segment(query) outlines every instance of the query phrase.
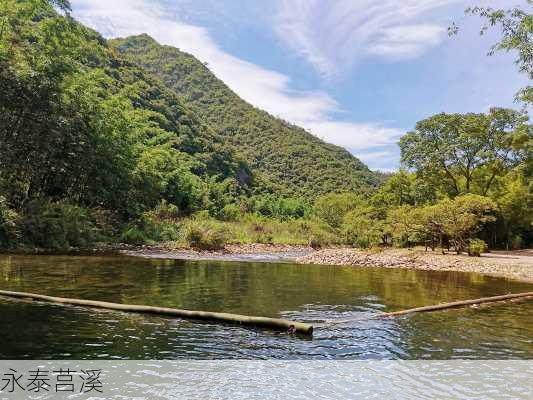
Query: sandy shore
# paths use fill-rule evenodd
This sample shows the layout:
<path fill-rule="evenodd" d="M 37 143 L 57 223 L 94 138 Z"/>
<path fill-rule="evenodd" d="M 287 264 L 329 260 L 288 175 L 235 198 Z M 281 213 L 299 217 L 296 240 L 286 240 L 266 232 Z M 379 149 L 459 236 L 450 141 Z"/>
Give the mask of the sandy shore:
<path fill-rule="evenodd" d="M 482 257 L 468 257 L 467 255 L 443 254 L 422 249 L 387 249 L 379 251 L 366 251 L 350 248 L 330 248 L 318 250 L 305 246 L 262 244 L 228 245 L 221 251 L 197 251 L 186 249 L 176 249 L 163 244 L 154 246 L 133 247 L 129 249 L 121 249 L 122 254 L 141 257 L 167 259 L 204 260 L 274 262 L 281 261 L 305 264 L 336 265 L 345 265 L 359 267 L 400 268 L 426 270 L 473 272 L 509 278 L 533 283 L 533 250 L 525 250 L 508 252 L 496 251 L 482 255 Z"/>

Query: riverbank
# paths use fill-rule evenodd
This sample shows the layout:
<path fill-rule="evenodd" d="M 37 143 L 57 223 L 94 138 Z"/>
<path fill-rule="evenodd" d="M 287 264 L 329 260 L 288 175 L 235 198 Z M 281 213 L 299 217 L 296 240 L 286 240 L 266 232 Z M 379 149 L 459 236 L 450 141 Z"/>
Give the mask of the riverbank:
<path fill-rule="evenodd" d="M 176 249 L 162 244 L 154 246 L 133 247 L 119 251 L 123 254 L 140 257 L 170 259 L 237 261 L 290 261 L 302 264 L 336 265 L 360 267 L 395 268 L 442 271 L 474 272 L 483 274 L 503 277 L 533 283 L 533 250 L 509 251 L 496 251 L 484 254 L 480 257 L 470 257 L 466 255 L 444 254 L 437 251 L 426 251 L 422 248 L 408 249 L 383 249 L 372 251 L 341 247 L 329 248 L 318 250 L 305 246 L 261 244 L 228 245 L 219 251 L 199 251 L 184 249 Z"/>
<path fill-rule="evenodd" d="M 479 257 L 470 257 L 466 255 L 446 254 L 436 251 L 426 251 L 422 249 L 389 249 L 373 252 L 350 248 L 331 248 L 317 251 L 302 257 L 296 258 L 296 262 L 306 264 L 337 265 L 347 265 L 363 267 L 398 268 L 441 271 L 473 272 L 519 280 L 533 283 L 533 250 L 512 251 L 508 252 L 498 251 L 483 254 Z"/>
<path fill-rule="evenodd" d="M 216 251 L 185 249 L 176 249 L 169 245 L 163 244 L 152 246 L 148 246 L 125 248 L 119 250 L 122 254 L 139 257 L 166 259 L 205 260 L 232 261 L 254 261 L 259 262 L 294 261 L 300 258 L 308 256 L 313 253 L 313 249 L 307 246 L 295 245 L 269 244 L 258 244 L 235 244 L 227 245 L 221 250 Z"/>

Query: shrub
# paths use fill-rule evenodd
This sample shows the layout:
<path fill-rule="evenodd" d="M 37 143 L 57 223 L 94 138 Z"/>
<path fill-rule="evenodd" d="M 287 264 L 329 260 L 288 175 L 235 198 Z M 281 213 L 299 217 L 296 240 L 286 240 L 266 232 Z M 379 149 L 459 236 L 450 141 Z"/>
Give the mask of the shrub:
<path fill-rule="evenodd" d="M 112 211 L 97 207 L 89 210 L 89 214 L 91 221 L 93 221 L 94 225 L 102 240 L 108 241 L 112 241 L 116 240 L 119 234 L 120 219 L 117 212 Z"/>
<path fill-rule="evenodd" d="M 121 242 L 134 245 L 141 245 L 147 242 L 148 239 L 142 230 L 135 226 L 130 226 L 122 233 L 121 238 Z"/>
<path fill-rule="evenodd" d="M 336 193 L 330 193 L 319 198 L 315 204 L 315 212 L 318 217 L 334 228 L 340 228 L 343 222 L 345 215 L 350 211 L 354 209 L 361 204 L 361 199 L 356 195 L 349 193 L 338 194 Z"/>
<path fill-rule="evenodd" d="M 333 232 L 331 227 L 325 223 L 321 221 L 310 221 L 305 223 L 307 229 L 308 241 L 309 246 L 316 249 L 327 246 L 340 243 L 339 238 L 337 234 Z"/>
<path fill-rule="evenodd" d="M 214 221 L 190 221 L 185 227 L 185 240 L 189 247 L 204 250 L 217 250 L 222 249 L 229 239 L 229 232 L 224 226 Z"/>
<path fill-rule="evenodd" d="M 62 203 L 51 203 L 47 201 L 35 200 L 28 204 L 24 211 L 21 222 L 21 227 L 24 239 L 28 244 L 52 250 L 67 250 L 72 247 L 76 247 L 85 248 L 90 246 L 95 242 L 101 239 L 101 235 L 90 215 L 89 210 L 73 205 Z"/>
<path fill-rule="evenodd" d="M 478 257 L 480 257 L 482 252 L 483 253 L 488 250 L 488 246 L 487 245 L 483 240 L 479 239 L 472 239 L 469 241 L 468 252 L 469 256 Z"/>
<path fill-rule="evenodd" d="M 179 239 L 179 231 L 178 220 L 179 212 L 178 207 L 163 200 L 154 209 L 143 213 L 141 217 L 133 223 L 129 224 L 121 236 L 121 241 L 125 243 L 136 245 L 141 245 L 146 243 L 150 244 L 163 241 L 174 241 Z"/>
<path fill-rule="evenodd" d="M 165 200 L 161 200 L 154 210 L 150 214 L 154 219 L 163 220 L 177 220 L 179 217 L 179 211 L 178 207 L 173 204 L 169 203 Z"/>
<path fill-rule="evenodd" d="M 384 222 L 378 219 L 375 215 L 376 211 L 371 207 L 364 207 L 348 213 L 345 217 L 342 227 L 342 235 L 346 244 L 363 248 L 367 248 L 379 245 L 383 241 L 384 231 Z"/>
<path fill-rule="evenodd" d="M 260 216 L 274 218 L 282 221 L 286 221 L 295 219 L 302 218 L 309 213 L 310 209 L 309 205 L 302 199 L 298 198 L 286 198 L 271 194 L 264 194 L 251 197 L 247 205 L 247 210 Z"/>
<path fill-rule="evenodd" d="M 253 242 L 258 243 L 269 244 L 273 242 L 273 234 L 271 230 L 266 227 L 264 223 L 252 223 L 251 227 L 252 233 Z"/>
<path fill-rule="evenodd" d="M 241 215 L 241 211 L 240 207 L 236 204 L 229 204 L 225 206 L 224 207 L 221 213 L 221 219 L 225 221 L 237 221 Z"/>
<path fill-rule="evenodd" d="M 522 249 L 524 245 L 524 241 L 522 237 L 520 235 L 516 235 L 514 236 L 513 236 L 510 242 L 510 246 L 512 250 L 518 250 Z"/>
<path fill-rule="evenodd" d="M 193 219 L 199 221 L 206 221 L 212 219 L 208 210 L 200 210 L 202 211 L 198 211 L 192 215 Z"/>
<path fill-rule="evenodd" d="M 10 209 L 7 205 L 7 203 L 4 197 L 0 196 L 0 248 L 11 248 L 16 245 L 20 235 L 17 225 L 17 220 L 18 216 L 17 213 Z"/>

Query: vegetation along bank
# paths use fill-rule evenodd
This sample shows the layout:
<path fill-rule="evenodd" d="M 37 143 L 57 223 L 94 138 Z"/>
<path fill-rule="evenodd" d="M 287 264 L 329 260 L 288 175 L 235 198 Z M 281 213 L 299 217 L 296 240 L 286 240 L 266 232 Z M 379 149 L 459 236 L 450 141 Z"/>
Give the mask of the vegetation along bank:
<path fill-rule="evenodd" d="M 0 3 L 1 32 L 0 37 L 0 247 L 4 251 L 68 250 L 126 243 L 132 245 L 153 245 L 164 242 L 177 249 L 219 250 L 228 245 L 261 243 L 308 246 L 315 249 L 342 246 L 362 248 L 421 246 L 477 256 L 489 249 L 520 249 L 533 245 L 532 126 L 526 111 L 533 98 L 530 86 L 520 91 L 516 110 L 496 107 L 484 113 L 440 113 L 420 121 L 400 139 L 401 169 L 393 174 L 374 173 L 346 150 L 324 142 L 304 130 L 255 108 L 238 97 L 201 62 L 175 48 L 161 45 L 146 35 L 108 41 L 70 17 L 68 1 L 5 0 Z M 531 16 L 518 9 L 491 15 L 494 26 L 502 26 L 502 40 L 494 49 L 516 51 L 518 68 L 532 78 L 530 42 Z"/>

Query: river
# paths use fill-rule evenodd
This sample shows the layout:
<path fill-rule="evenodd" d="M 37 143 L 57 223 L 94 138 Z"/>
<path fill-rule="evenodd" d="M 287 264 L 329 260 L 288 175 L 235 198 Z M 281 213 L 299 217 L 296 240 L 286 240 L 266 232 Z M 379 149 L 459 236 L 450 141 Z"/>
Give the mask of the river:
<path fill-rule="evenodd" d="M 478 359 L 533 359 L 533 302 L 518 302 L 414 315 L 394 319 L 361 321 L 325 328 L 317 328 L 312 339 L 264 330 L 162 317 L 4 299 L 0 299 L 0 359 L 376 359 Z M 0 289 L 87 299 L 284 318 L 310 322 L 366 316 L 382 312 L 444 302 L 532 290 L 533 285 L 504 279 L 469 273 L 305 265 L 286 263 L 156 260 L 117 255 L 95 256 L 33 256 L 1 255 L 0 260 Z"/>

